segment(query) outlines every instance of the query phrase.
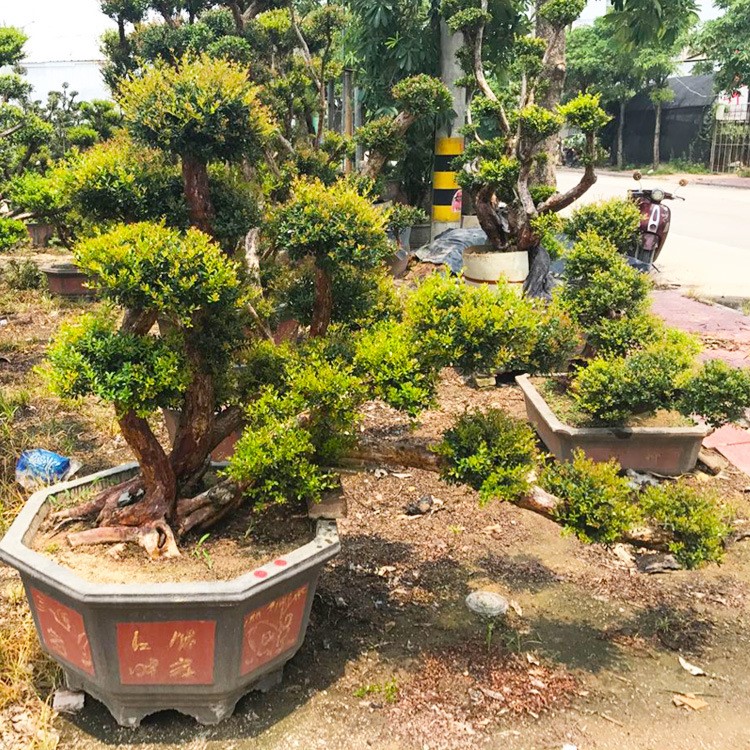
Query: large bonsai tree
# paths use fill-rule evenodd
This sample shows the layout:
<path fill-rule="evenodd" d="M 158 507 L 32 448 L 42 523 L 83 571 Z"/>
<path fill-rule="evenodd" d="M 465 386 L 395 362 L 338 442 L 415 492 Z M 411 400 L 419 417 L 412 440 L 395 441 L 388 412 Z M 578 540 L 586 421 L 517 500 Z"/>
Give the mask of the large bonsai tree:
<path fill-rule="evenodd" d="M 478 219 L 490 242 L 497 250 L 530 250 L 538 245 L 540 237 L 538 217 L 561 211 L 585 193 L 595 181 L 596 132 L 610 119 L 600 107 L 598 96 L 582 95 L 562 106 L 558 104 L 561 91 L 551 99 L 545 95 L 551 85 L 549 78 L 550 55 L 556 54 L 567 27 L 581 12 L 584 4 L 570 0 L 549 0 L 539 5 L 536 13 L 544 19 L 545 37 L 518 35 L 511 41 L 505 69 L 494 69 L 493 80 L 488 79 L 485 72 L 489 65 L 485 57 L 485 36 L 493 11 L 487 0 L 444 0 L 443 11 L 451 29 L 464 33 L 465 47 L 461 54 L 471 103 L 468 133 L 472 139 L 462 160 L 465 168 L 458 181 L 472 195 Z M 557 134 L 566 122 L 586 134 L 585 170 L 578 184 L 564 193 L 557 193 L 553 186 L 539 183 L 535 176 L 539 164 L 549 159 L 545 144 L 550 137 Z"/>

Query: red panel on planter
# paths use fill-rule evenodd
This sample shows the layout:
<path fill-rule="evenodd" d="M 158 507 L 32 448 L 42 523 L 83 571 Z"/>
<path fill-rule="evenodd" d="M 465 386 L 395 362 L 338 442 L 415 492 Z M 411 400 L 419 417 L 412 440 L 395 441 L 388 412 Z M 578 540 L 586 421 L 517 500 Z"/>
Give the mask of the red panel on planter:
<path fill-rule="evenodd" d="M 294 646 L 298 640 L 305 610 L 308 586 L 305 585 L 246 615 L 244 620 L 241 674 L 244 675 L 269 662 Z"/>
<path fill-rule="evenodd" d="M 215 621 L 187 621 L 178 621 L 117 623 L 117 644 L 121 685 L 161 684 L 213 685 L 215 633 Z"/>
<path fill-rule="evenodd" d="M 90 647 L 82 615 L 78 612 L 32 587 L 31 594 L 40 627 L 42 640 L 49 651 L 72 665 L 93 676 L 95 672 L 91 656 Z"/>

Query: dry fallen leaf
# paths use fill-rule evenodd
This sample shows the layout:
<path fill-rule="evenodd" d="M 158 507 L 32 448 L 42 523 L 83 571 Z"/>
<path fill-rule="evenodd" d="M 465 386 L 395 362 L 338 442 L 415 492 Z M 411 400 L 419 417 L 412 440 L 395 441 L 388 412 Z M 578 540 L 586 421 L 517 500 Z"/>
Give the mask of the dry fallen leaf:
<path fill-rule="evenodd" d="M 701 668 L 686 661 L 682 656 L 678 656 L 678 659 L 681 666 L 693 676 L 705 676 L 706 672 Z"/>
<path fill-rule="evenodd" d="M 525 655 L 528 662 L 529 663 L 538 666 L 540 665 L 540 661 L 538 660 L 536 656 L 529 652 L 528 651 Z"/>
<path fill-rule="evenodd" d="M 695 695 L 691 693 L 679 694 L 674 694 L 672 699 L 675 706 L 680 707 L 684 707 L 694 711 L 697 711 L 707 707 L 709 704 L 704 700 L 695 696 Z"/>

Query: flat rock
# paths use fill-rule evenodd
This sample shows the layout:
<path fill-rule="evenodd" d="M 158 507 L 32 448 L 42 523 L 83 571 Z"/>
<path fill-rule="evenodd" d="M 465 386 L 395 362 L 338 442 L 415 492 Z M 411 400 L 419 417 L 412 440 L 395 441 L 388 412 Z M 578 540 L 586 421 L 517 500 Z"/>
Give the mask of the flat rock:
<path fill-rule="evenodd" d="M 471 592 L 466 598 L 466 605 L 470 610 L 483 617 L 492 618 L 500 617 L 505 615 L 509 607 L 509 601 L 502 596 L 494 592 L 483 590 Z"/>
<path fill-rule="evenodd" d="M 59 689 L 55 691 L 53 701 L 53 710 L 66 713 L 76 713 L 84 708 L 85 694 L 81 692 L 64 689 Z"/>

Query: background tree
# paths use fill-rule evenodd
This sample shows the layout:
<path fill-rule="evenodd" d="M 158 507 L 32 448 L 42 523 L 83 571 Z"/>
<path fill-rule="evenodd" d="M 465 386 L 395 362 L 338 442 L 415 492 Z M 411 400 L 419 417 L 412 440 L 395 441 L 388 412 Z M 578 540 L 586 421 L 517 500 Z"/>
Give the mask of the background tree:
<path fill-rule="evenodd" d="M 597 93 L 605 106 L 616 108 L 618 114 L 615 147 L 615 162 L 619 169 L 624 166 L 623 139 L 627 103 L 641 87 L 641 77 L 639 69 L 633 64 L 633 53 L 614 32 L 612 25 L 603 17 L 598 17 L 591 26 L 579 26 L 568 32 L 567 45 L 567 66 L 566 89 L 568 97 L 580 92 Z"/>
<path fill-rule="evenodd" d="M 704 54 L 716 72 L 715 84 L 719 91 L 733 92 L 750 81 L 750 14 L 750 0 L 717 0 L 715 5 L 724 11 L 719 18 L 705 22 L 692 40 L 692 46 L 696 51 Z"/>
<path fill-rule="evenodd" d="M 660 141 L 663 104 L 671 101 L 674 97 L 674 93 L 668 84 L 668 79 L 676 70 L 675 56 L 678 50 L 676 46 L 669 48 L 645 47 L 640 50 L 635 60 L 635 64 L 643 77 L 649 98 L 654 105 L 655 119 L 653 138 L 653 149 L 652 166 L 654 170 L 658 169 L 660 162 Z"/>

